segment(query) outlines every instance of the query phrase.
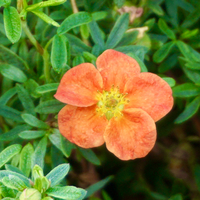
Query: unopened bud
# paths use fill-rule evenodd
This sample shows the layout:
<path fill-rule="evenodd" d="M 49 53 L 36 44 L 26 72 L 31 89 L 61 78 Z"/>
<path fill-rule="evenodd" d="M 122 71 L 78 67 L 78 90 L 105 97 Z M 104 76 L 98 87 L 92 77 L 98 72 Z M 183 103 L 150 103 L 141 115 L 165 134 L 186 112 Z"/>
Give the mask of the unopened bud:
<path fill-rule="evenodd" d="M 23 200 L 41 200 L 42 198 L 41 194 L 38 190 L 31 188 L 27 188 L 29 189 L 25 189 L 20 196 L 20 198 L 18 199 Z"/>
<path fill-rule="evenodd" d="M 43 171 L 41 167 L 39 165 L 35 165 L 32 170 L 32 175 L 34 180 L 38 179 L 36 178 L 40 178 L 44 177 Z"/>

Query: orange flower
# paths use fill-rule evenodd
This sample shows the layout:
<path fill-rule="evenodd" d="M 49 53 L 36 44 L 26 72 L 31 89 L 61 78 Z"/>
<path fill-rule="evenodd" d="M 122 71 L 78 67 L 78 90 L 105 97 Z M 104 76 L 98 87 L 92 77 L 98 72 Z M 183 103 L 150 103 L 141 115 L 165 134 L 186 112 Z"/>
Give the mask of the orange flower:
<path fill-rule="evenodd" d="M 156 139 L 156 130 L 155 121 L 157 121 L 167 114 L 171 109 L 173 105 L 172 91 L 169 85 L 162 79 L 156 75 L 148 72 L 140 73 L 140 68 L 137 62 L 132 58 L 122 53 L 112 50 L 105 50 L 97 59 L 96 65 L 97 69 L 91 63 L 83 63 L 67 71 L 63 77 L 56 93 L 55 98 L 64 103 L 68 104 L 58 113 L 58 122 L 60 133 L 71 142 L 83 148 L 90 148 L 100 146 L 105 142 L 108 150 L 121 159 L 126 160 L 138 158 L 146 156 L 153 147 Z"/>

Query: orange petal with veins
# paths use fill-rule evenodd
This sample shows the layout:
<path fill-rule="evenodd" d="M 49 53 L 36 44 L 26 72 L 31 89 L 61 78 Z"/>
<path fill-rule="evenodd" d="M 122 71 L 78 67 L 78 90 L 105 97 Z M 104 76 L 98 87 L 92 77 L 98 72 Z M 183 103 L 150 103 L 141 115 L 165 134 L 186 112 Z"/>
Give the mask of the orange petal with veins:
<path fill-rule="evenodd" d="M 122 160 L 127 160 L 139 158 L 146 156 L 154 146 L 156 139 L 156 127 L 154 121 L 146 112 L 141 109 L 135 108 L 131 109 L 125 110 L 123 111 L 124 116 L 119 119 L 112 118 L 109 123 L 104 134 L 104 138 L 106 143 L 107 149 L 111 152 L 116 156 Z"/>
<path fill-rule="evenodd" d="M 172 108 L 173 106 L 173 100 L 171 87 L 163 79 L 156 75 L 151 73 L 146 72 L 138 75 L 134 77 L 126 83 L 125 92 L 129 94 L 125 97 L 130 100 L 130 103 L 125 106 L 125 108 L 140 108 L 147 112 L 154 120 L 155 121 L 157 121 L 167 114 Z"/>
<path fill-rule="evenodd" d="M 139 74 L 140 72 L 140 67 L 136 60 L 120 52 L 110 49 L 104 52 L 98 57 L 96 62 L 97 68 L 100 72 L 102 76 L 104 84 L 104 89 L 106 90 L 110 90 L 110 89 L 113 84 L 116 88 L 118 86 L 120 90 L 120 92 L 123 92 L 124 86 L 128 79 L 134 75 Z"/>
<path fill-rule="evenodd" d="M 96 114 L 96 105 L 95 105 L 88 107 L 77 107 L 69 105 L 67 105 L 59 112 L 58 117 L 58 121 L 59 129 L 62 135 L 67 138 L 70 142 L 74 143 L 79 146 L 85 148 L 90 148 L 97 147 L 103 144 L 104 143 L 103 134 L 105 130 L 106 126 L 108 122 L 105 117 L 100 117 L 100 116 Z"/>
<path fill-rule="evenodd" d="M 96 98 L 97 92 L 102 90 L 103 84 L 102 78 L 98 70 L 92 64 L 88 63 L 83 63 L 73 68 L 66 72 L 61 80 L 60 84 L 57 91 L 55 95 L 55 98 L 64 103 L 65 103 L 76 106 L 85 107 L 93 105 L 98 101 L 94 98 Z"/>

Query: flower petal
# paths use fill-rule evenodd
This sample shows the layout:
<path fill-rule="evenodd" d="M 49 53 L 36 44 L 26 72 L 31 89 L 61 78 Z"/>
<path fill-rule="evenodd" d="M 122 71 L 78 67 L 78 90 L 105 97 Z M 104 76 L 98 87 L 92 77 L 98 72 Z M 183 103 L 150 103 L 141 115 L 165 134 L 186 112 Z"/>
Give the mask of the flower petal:
<path fill-rule="evenodd" d="M 79 146 L 85 148 L 90 148 L 99 146 L 103 144 L 104 143 L 103 134 L 105 130 L 107 123 L 108 123 L 105 117 L 101 117 L 96 114 L 96 105 L 95 105 L 88 107 L 77 107 L 69 105 L 67 105 L 59 112 L 58 117 L 58 121 L 59 129 L 62 135 L 67 138 L 70 142 L 74 143 Z"/>
<path fill-rule="evenodd" d="M 120 52 L 110 49 L 104 52 L 98 57 L 96 62 L 97 68 L 100 72 L 103 78 L 104 85 L 104 89 L 106 90 L 110 90 L 111 86 L 114 85 L 115 87 L 118 86 L 120 90 L 120 92 L 123 92 L 123 89 L 125 84 L 129 78 L 136 74 L 140 73 L 140 67 L 136 60 Z"/>
<path fill-rule="evenodd" d="M 155 143 L 156 137 L 156 129 L 155 124 L 153 120 L 146 112 L 141 109 L 136 108 L 132 108 L 124 111 L 124 116 L 117 120 L 112 118 L 109 124 L 106 129 L 104 136 L 105 141 L 108 149 L 110 151 L 122 160 L 127 160 L 131 159 L 140 158 L 146 156 L 153 147 Z"/>
<path fill-rule="evenodd" d="M 66 72 L 61 80 L 61 81 L 56 94 L 55 93 L 55 98 L 64 103 L 70 104 L 76 106 L 81 106 L 83 107 L 90 106 L 96 103 L 97 101 L 95 98 L 97 91 L 102 89 L 103 85 L 102 77 L 101 76 L 97 69 L 92 64 L 88 63 L 83 63 L 73 68 Z"/>
<path fill-rule="evenodd" d="M 126 85 L 125 92 L 129 94 L 126 96 L 130 101 L 130 103 L 126 105 L 126 108 L 140 108 L 147 112 L 155 121 L 157 121 L 167 114 L 172 108 L 173 106 L 173 102 L 172 91 L 170 87 L 167 82 L 166 82 L 158 76 L 154 74 L 150 73 L 146 72 L 148 73 L 142 73 L 137 76 L 133 77 L 132 80 L 129 80 Z"/>

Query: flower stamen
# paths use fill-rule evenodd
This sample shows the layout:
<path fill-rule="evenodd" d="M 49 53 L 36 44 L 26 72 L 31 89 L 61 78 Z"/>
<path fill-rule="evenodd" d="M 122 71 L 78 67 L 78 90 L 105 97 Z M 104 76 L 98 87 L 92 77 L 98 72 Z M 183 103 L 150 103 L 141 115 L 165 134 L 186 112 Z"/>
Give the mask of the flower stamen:
<path fill-rule="evenodd" d="M 96 97 L 98 101 L 97 106 L 98 106 L 96 110 L 100 115 L 100 116 L 105 115 L 108 120 L 109 120 L 114 117 L 117 118 L 123 116 L 122 111 L 124 109 L 124 105 L 128 104 L 129 102 L 130 101 L 126 98 L 124 98 L 128 95 L 119 92 L 119 87 L 114 87 L 114 85 L 113 84 L 109 92 L 104 90 L 102 93 L 98 93 Z"/>

